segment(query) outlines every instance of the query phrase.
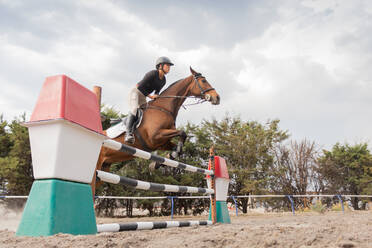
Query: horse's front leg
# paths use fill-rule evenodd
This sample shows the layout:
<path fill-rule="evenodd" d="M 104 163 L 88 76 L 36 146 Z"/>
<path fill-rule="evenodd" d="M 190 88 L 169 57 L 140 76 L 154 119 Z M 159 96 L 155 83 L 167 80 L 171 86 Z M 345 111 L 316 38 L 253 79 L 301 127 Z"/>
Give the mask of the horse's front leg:
<path fill-rule="evenodd" d="M 173 152 L 171 152 L 171 158 L 175 158 L 179 156 L 182 152 L 182 150 L 185 140 L 186 142 L 187 137 L 186 133 L 182 130 L 172 129 L 161 129 L 153 136 L 152 140 L 152 144 L 156 145 L 157 144 L 163 144 L 157 149 L 162 150 L 173 150 Z M 172 138 L 177 137 L 177 136 L 181 138 L 180 139 L 176 147 L 174 143 L 170 142 Z"/>
<path fill-rule="evenodd" d="M 182 149 L 187 138 L 187 134 L 182 130 L 181 129 L 179 136 L 180 136 L 180 140 L 178 142 L 177 147 L 175 152 L 174 150 L 171 154 L 174 158 L 179 157 L 182 153 Z"/>
<path fill-rule="evenodd" d="M 152 144 L 164 144 L 157 148 L 157 150 L 171 151 L 171 152 L 168 157 L 168 158 L 173 159 L 178 158 L 182 151 L 182 148 L 187 137 L 186 133 L 185 132 L 181 130 L 171 129 L 162 129 L 157 132 L 158 133 L 151 138 Z M 177 145 L 176 145 L 170 140 L 174 137 L 178 137 L 177 136 L 181 137 Z M 151 168 L 156 168 L 156 169 L 160 167 L 160 164 L 155 162 L 150 164 Z"/>

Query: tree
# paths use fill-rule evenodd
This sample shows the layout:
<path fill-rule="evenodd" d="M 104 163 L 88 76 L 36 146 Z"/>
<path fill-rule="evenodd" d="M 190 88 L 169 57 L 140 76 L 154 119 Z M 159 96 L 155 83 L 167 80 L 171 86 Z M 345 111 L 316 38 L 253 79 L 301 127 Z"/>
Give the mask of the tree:
<path fill-rule="evenodd" d="M 8 122 L 3 119 L 3 115 L 0 115 L 0 194 L 2 194 L 6 193 L 6 178 L 3 177 L 1 172 L 3 167 L 1 165 L 6 163 L 6 157 L 8 157 L 8 155 L 11 149 L 12 144 L 9 131 L 7 130 L 8 126 Z"/>
<path fill-rule="evenodd" d="M 204 120 L 200 128 L 195 128 L 194 132 L 195 138 L 199 148 L 198 153 L 202 154 L 207 157 L 209 147 L 215 145 L 216 155 L 226 157 L 231 180 L 229 190 L 229 195 L 264 194 L 268 192 L 269 176 L 269 169 L 272 165 L 274 160 L 274 150 L 276 145 L 286 140 L 288 136 L 287 132 L 279 129 L 279 120 L 273 120 L 263 124 L 253 121 L 244 122 L 238 117 L 233 118 L 226 116 L 223 120 L 219 121 L 215 120 L 209 121 Z M 238 207 L 245 213 L 247 212 L 248 202 L 247 198 L 238 198 Z"/>
<path fill-rule="evenodd" d="M 7 130 L 8 126 L 8 122 L 3 119 L 3 115 L 0 115 L 0 157 L 7 157 L 11 149 L 12 144 L 9 131 Z"/>
<path fill-rule="evenodd" d="M 276 150 L 275 161 L 270 171 L 272 175 L 270 182 L 270 187 L 274 193 L 278 194 L 293 195 L 297 194 L 304 195 L 310 191 L 313 192 L 319 192 L 321 188 L 321 182 L 317 170 L 317 160 L 319 155 L 314 142 L 310 142 L 305 139 L 299 142 L 295 141 L 291 141 L 289 145 L 279 144 Z M 301 202 L 301 198 L 294 198 L 297 205 L 301 203 L 303 207 L 307 207 L 307 201 Z"/>
<path fill-rule="evenodd" d="M 319 171 L 325 184 L 325 190 L 332 193 L 336 192 L 340 194 L 348 194 L 357 195 L 370 192 L 371 188 L 372 168 L 372 157 L 366 143 L 362 143 L 351 146 L 348 144 L 342 145 L 338 143 L 332 147 L 331 151 L 324 150 L 323 153 L 319 160 Z M 358 198 L 352 198 L 352 202 L 354 209 L 359 209 L 358 203 L 360 199 Z"/>
<path fill-rule="evenodd" d="M 6 194 L 13 195 L 28 195 L 32 185 L 33 180 L 33 176 L 30 145 L 28 133 L 28 129 L 20 124 L 20 123 L 25 121 L 25 114 L 20 119 L 16 118 L 9 124 L 1 120 L 0 139 L 5 143 L 2 143 L 0 153 L 2 155 L 0 158 L 0 182 L 2 183 L 2 187 Z M 7 128 L 10 131 L 6 131 Z"/>

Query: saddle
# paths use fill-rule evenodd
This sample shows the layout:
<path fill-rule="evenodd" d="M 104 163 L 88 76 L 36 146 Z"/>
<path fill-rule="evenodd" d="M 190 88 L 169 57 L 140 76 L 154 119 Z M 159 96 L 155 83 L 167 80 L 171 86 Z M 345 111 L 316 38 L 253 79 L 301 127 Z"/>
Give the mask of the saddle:
<path fill-rule="evenodd" d="M 121 119 L 116 119 L 110 120 L 111 127 L 106 130 L 106 135 L 110 138 L 112 139 L 117 137 L 127 131 L 126 124 L 127 121 L 127 117 L 125 117 Z M 143 117 L 143 110 L 140 108 L 137 109 L 135 124 L 134 122 L 134 128 L 137 129 L 141 124 Z"/>

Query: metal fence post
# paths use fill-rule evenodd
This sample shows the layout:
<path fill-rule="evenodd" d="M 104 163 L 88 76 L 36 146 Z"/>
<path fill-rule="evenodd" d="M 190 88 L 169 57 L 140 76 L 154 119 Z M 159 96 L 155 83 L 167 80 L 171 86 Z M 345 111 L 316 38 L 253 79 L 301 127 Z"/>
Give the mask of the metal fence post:
<path fill-rule="evenodd" d="M 171 219 L 173 219 L 174 211 L 174 197 L 172 196 L 170 197 L 171 201 Z"/>
<path fill-rule="evenodd" d="M 344 212 L 344 208 L 343 201 L 341 195 L 337 194 L 339 195 L 336 195 L 338 198 L 340 202 L 342 209 L 343 214 Z"/>
<path fill-rule="evenodd" d="M 291 208 L 292 208 L 293 215 L 295 215 L 294 203 L 291 195 L 286 195 L 286 197 L 290 200 L 291 204 Z"/>
<path fill-rule="evenodd" d="M 234 202 L 236 211 L 236 216 L 238 216 L 238 211 L 237 202 L 235 196 L 231 196 Z"/>

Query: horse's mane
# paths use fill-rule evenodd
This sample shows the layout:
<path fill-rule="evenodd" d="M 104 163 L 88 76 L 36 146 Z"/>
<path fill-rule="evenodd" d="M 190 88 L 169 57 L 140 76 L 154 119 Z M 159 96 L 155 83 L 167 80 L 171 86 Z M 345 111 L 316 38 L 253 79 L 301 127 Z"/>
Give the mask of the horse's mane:
<path fill-rule="evenodd" d="M 171 84 L 164 90 L 159 94 L 161 95 L 165 93 L 165 92 L 169 90 L 174 86 L 185 79 L 184 77 L 184 79 L 180 79 L 176 81 Z"/>
<path fill-rule="evenodd" d="M 180 79 L 171 84 L 164 90 L 159 94 L 161 95 L 165 93 L 165 92 L 169 90 L 174 86 L 180 82 L 185 80 L 187 78 L 182 78 L 184 79 Z M 202 77 L 202 74 L 200 73 L 196 73 L 195 76 L 196 78 L 201 77 Z"/>

